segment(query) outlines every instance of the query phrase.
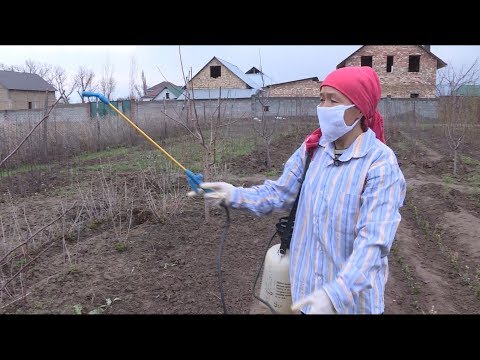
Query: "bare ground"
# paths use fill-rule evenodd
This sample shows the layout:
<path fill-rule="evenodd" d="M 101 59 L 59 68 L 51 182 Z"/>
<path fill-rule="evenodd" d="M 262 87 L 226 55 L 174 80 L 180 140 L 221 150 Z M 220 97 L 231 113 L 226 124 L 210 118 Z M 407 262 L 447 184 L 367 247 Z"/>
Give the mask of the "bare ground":
<path fill-rule="evenodd" d="M 5 294 L 0 303 L 0 313 L 52 313 L 71 314 L 78 312 L 100 311 L 110 314 L 223 314 L 217 272 L 217 252 L 225 218 L 223 210 L 213 211 L 209 225 L 203 222 L 203 203 L 201 199 L 185 197 L 184 206 L 176 213 L 160 221 L 145 209 L 136 210 L 127 243 L 120 242 L 114 229 L 106 223 L 87 229 L 77 238 L 59 241 L 40 256 L 22 277 L 22 287 L 26 295 L 22 300 L 11 302 L 22 294 L 11 290 L 11 297 Z M 441 177 L 451 170 L 451 163 L 445 154 L 432 146 L 418 152 L 415 157 L 398 144 L 403 140 L 401 133 L 391 139 L 390 144 L 397 154 L 408 183 L 407 201 L 402 210 L 402 219 L 390 258 L 390 274 L 386 291 L 386 314 L 480 313 L 478 277 L 480 230 L 480 196 L 476 189 L 463 183 L 445 184 Z M 252 285 L 268 241 L 274 232 L 277 218 L 286 214 L 275 214 L 262 218 L 238 211 L 231 211 L 231 227 L 225 245 L 222 263 L 226 307 L 229 313 L 249 314 L 252 304 Z M 31 229 L 41 226 L 59 212 L 59 202 L 65 197 L 53 195 L 47 186 L 46 192 L 18 199 L 16 205 L 24 209 L 29 216 Z M 247 186 L 260 183 L 266 178 L 261 152 L 233 159 L 230 168 L 231 180 L 234 184 Z M 284 137 L 272 146 L 272 160 L 274 167 L 269 176 L 280 172 L 283 164 L 302 141 L 305 133 Z M 4 203 L 0 216 L 7 217 L 9 209 Z M 187 188 L 185 183 L 181 189 L 186 193 Z"/>

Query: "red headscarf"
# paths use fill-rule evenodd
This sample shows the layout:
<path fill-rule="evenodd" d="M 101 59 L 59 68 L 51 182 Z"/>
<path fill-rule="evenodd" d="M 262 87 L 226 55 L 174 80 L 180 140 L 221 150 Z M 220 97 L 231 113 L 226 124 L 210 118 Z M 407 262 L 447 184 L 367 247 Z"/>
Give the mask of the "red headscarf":
<path fill-rule="evenodd" d="M 379 112 L 376 109 L 381 97 L 381 87 L 378 75 L 370 66 L 351 66 L 337 69 L 329 74 L 322 83 L 320 88 L 324 86 L 329 86 L 339 91 L 348 98 L 362 113 L 366 119 L 366 126 L 371 128 L 375 133 L 377 138 L 381 141 L 385 143 L 383 119 Z M 319 128 L 306 138 L 307 151 L 310 152 L 317 147 L 321 136 L 321 129 Z"/>

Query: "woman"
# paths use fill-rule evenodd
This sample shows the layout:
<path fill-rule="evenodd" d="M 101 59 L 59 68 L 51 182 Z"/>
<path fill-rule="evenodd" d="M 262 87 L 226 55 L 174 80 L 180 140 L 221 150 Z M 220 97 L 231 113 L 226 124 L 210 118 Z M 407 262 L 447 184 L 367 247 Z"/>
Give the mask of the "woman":
<path fill-rule="evenodd" d="M 303 170 L 308 152 L 313 155 L 302 186 L 290 248 L 290 274 L 293 308 L 307 314 L 380 314 L 384 312 L 384 298 L 385 286 L 388 276 L 388 256 L 401 217 L 399 211 L 405 197 L 405 180 L 392 150 L 384 144 L 383 119 L 376 109 L 382 92 L 378 76 L 371 67 L 344 67 L 331 72 L 321 84 L 319 105 L 317 111 L 320 128 L 311 134 L 286 163 L 282 174 L 277 181 L 266 180 L 263 185 L 247 188 L 237 187 L 223 182 L 203 183 L 201 188 L 214 190 L 204 194 L 205 200 L 213 204 L 218 204 L 223 201 L 232 208 L 248 210 L 258 215 L 265 215 L 274 210 L 290 210 L 301 185 Z"/>

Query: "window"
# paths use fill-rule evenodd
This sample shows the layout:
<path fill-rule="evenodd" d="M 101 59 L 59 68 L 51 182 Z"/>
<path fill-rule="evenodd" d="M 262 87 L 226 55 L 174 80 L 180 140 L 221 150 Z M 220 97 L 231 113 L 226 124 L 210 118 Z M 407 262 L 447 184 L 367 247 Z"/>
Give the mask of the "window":
<path fill-rule="evenodd" d="M 361 66 L 367 66 L 372 67 L 373 59 L 372 61 L 372 56 L 361 56 Z"/>
<path fill-rule="evenodd" d="M 394 57 L 392 56 L 387 56 L 387 63 L 386 72 L 389 73 L 393 72 L 393 61 Z"/>
<path fill-rule="evenodd" d="M 263 106 L 263 112 L 269 112 L 269 106 Z"/>
<path fill-rule="evenodd" d="M 215 78 L 217 78 L 221 76 L 221 66 L 210 66 L 210 77 Z"/>
<path fill-rule="evenodd" d="M 420 66 L 420 55 L 410 55 L 409 58 L 409 72 L 419 72 Z"/>
<path fill-rule="evenodd" d="M 32 102 L 28 102 L 28 109 L 32 109 Z"/>
<path fill-rule="evenodd" d="M 166 91 L 165 98 L 166 99 L 170 99 L 170 95 L 169 97 L 170 94 L 167 92 Z"/>
<path fill-rule="evenodd" d="M 411 93 L 410 96 L 410 98 L 418 98 L 419 96 L 419 94 L 417 93 Z"/>

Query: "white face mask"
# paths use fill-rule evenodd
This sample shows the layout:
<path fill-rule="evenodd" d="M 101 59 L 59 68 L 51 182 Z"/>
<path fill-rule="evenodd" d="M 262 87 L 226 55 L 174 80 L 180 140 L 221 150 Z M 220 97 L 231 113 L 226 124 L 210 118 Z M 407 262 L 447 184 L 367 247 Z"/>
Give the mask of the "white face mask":
<path fill-rule="evenodd" d="M 358 122 L 361 118 L 360 116 L 352 125 L 348 126 L 345 123 L 344 118 L 344 114 L 346 110 L 356 105 L 339 105 L 331 107 L 325 107 L 317 106 L 317 114 L 322 135 L 320 142 L 322 146 L 326 144 L 334 141 L 341 137 L 353 129 Z"/>

